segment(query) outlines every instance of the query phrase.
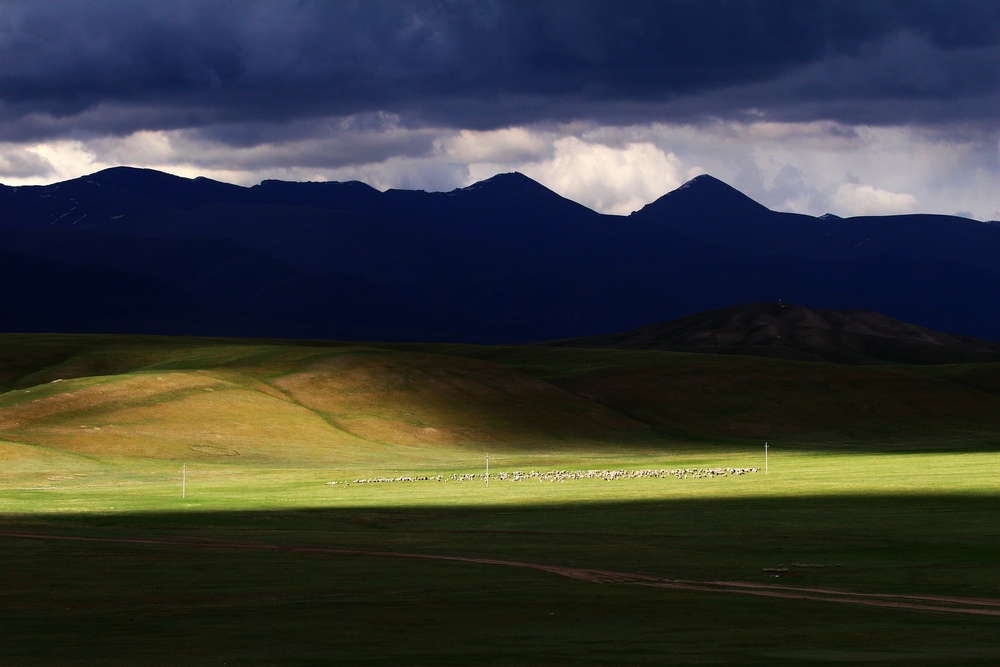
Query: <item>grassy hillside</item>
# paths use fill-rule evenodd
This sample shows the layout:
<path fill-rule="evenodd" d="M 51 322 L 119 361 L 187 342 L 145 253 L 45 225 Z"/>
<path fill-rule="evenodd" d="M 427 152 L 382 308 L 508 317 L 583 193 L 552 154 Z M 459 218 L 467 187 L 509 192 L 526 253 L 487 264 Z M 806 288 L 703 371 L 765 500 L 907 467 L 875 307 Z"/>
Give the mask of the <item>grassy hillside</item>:
<path fill-rule="evenodd" d="M 9 460 L 71 456 L 105 459 L 161 459 L 299 465 L 376 462 L 387 454 L 413 461 L 457 451 L 602 451 L 610 447 L 667 452 L 708 444 L 725 447 L 766 440 L 792 447 L 832 446 L 968 448 L 995 447 L 1000 440 L 1000 364 L 941 367 L 858 367 L 715 355 L 522 347 L 309 343 L 142 337 L 4 335 L 0 341 L 0 439 L 6 442 L 0 455 Z"/>
<path fill-rule="evenodd" d="M 83 456 L 114 459 L 224 460 L 281 465 L 319 465 L 377 460 L 389 449 L 404 459 L 460 448 L 584 447 L 623 442 L 647 446 L 654 441 L 649 428 L 597 403 L 503 365 L 461 357 L 351 345 L 321 345 L 120 337 L 7 336 L 0 338 L 0 358 L 6 360 L 0 371 L 4 392 L 0 397 L 0 437 L 8 442 L 7 458 L 28 456 L 25 445 Z"/>
<path fill-rule="evenodd" d="M 641 351 L 449 346 L 440 348 L 442 354 L 465 355 L 502 364 L 586 398 L 649 426 L 666 439 L 720 443 L 775 440 L 794 446 L 937 447 L 996 447 L 1000 442 L 1000 364 L 970 364 L 950 366 L 854 366 L 734 356 Z"/>

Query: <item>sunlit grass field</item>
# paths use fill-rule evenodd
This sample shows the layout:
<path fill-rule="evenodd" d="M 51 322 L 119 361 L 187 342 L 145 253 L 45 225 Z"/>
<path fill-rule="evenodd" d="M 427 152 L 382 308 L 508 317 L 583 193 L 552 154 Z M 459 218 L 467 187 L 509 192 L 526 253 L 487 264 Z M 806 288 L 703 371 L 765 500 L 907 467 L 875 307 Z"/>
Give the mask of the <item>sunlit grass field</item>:
<path fill-rule="evenodd" d="M 0 664 L 804 664 L 997 664 L 1000 660 L 1000 372 L 995 366 L 866 368 L 692 355 L 456 346 L 352 345 L 114 337 L 0 336 L 0 623 Z M 513 471 L 699 469 L 759 467 L 741 476 L 549 481 L 496 479 L 496 473 Z M 362 479 L 439 475 L 443 480 L 354 483 Z M 712 588 L 718 581 L 768 587 L 755 590 Z"/>
<path fill-rule="evenodd" d="M 701 499 L 756 499 L 863 495 L 904 496 L 911 495 L 989 497 L 1000 493 L 1000 453 L 986 452 L 856 453 L 769 449 L 768 475 L 764 473 L 764 445 L 757 451 L 742 449 L 666 456 L 605 453 L 575 456 L 566 453 L 506 456 L 501 452 L 491 453 L 491 484 L 484 482 L 485 458 L 468 452 L 401 466 L 334 468 L 258 468 L 239 465 L 117 461 L 58 467 L 43 471 L 4 470 L 0 510 L 7 514 L 94 512 L 216 511 L 282 508 L 294 509 L 377 506 L 499 506 L 593 502 L 661 501 L 676 502 Z M 758 472 L 742 476 L 678 480 L 674 478 L 617 480 L 584 479 L 552 482 L 535 479 L 515 481 L 496 479 L 503 471 L 624 470 L 730 467 L 760 467 Z M 446 479 L 352 484 L 353 480 L 442 475 Z M 477 480 L 451 481 L 449 475 L 477 473 Z"/>

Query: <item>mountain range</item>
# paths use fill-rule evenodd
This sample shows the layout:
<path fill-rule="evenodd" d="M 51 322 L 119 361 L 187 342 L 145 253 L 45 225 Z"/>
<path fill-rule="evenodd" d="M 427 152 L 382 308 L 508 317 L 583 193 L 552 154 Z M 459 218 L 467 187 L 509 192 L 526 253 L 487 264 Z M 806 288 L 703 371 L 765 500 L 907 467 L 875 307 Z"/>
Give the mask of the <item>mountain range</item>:
<path fill-rule="evenodd" d="M 1000 311 L 994 307 L 1000 287 L 1000 225 L 935 214 L 843 218 L 774 212 L 710 175 L 700 176 L 628 216 L 603 215 L 562 197 L 520 173 L 503 174 L 452 192 L 380 191 L 359 182 L 300 183 L 269 180 L 248 188 L 202 178 L 188 179 L 150 170 L 119 167 L 48 186 L 0 186 L 0 276 L 5 294 L 0 331 L 107 332 L 228 336 L 479 342 L 522 342 L 606 334 L 738 304 L 782 301 L 816 309 L 867 309 L 940 331 L 1000 341 Z"/>

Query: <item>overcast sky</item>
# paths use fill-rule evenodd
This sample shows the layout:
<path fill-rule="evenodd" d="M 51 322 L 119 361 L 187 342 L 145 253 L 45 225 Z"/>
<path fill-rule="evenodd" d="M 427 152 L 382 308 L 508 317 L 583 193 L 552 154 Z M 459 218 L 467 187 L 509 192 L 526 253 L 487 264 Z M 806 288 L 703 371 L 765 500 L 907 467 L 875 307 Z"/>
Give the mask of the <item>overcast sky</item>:
<path fill-rule="evenodd" d="M 506 171 L 519 170 L 571 199 L 605 212 L 629 213 L 700 173 L 712 173 L 772 208 L 815 214 L 931 212 L 1000 220 L 1000 3 L 989 0 L 680 1 L 490 0 L 393 1 L 223 0 L 0 0 L 0 182 L 10 185 L 49 183 L 123 164 L 250 185 L 268 177 L 295 180 L 362 180 L 375 186 L 448 190 Z"/>

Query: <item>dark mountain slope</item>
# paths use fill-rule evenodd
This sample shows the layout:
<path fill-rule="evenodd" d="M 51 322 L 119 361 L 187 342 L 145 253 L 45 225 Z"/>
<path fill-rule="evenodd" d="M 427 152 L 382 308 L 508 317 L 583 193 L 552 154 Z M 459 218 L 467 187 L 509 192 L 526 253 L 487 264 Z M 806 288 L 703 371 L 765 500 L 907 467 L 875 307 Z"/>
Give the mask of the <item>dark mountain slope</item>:
<path fill-rule="evenodd" d="M 701 175 L 630 215 L 631 220 L 650 226 L 684 232 L 704 241 L 719 245 L 729 254 L 741 256 L 756 255 L 782 255 L 791 240 L 810 235 L 818 229 L 817 220 L 809 216 L 773 212 L 730 186 L 709 175 Z"/>
<path fill-rule="evenodd" d="M 4 284 L 4 305 L 0 315 L 0 332 L 92 332 L 125 331 L 168 334 L 201 333 L 224 329 L 226 324 L 218 315 L 217 304 L 196 294 L 149 279 L 101 267 L 82 267 L 70 266 L 0 249 L 0 284 Z"/>
<path fill-rule="evenodd" d="M 266 205 L 308 207 L 329 210 L 362 211 L 374 211 L 382 207 L 382 193 L 368 185 L 357 181 L 345 182 L 292 182 L 276 180 L 266 180 L 250 189 L 245 202 Z"/>
<path fill-rule="evenodd" d="M 304 337 L 393 340 L 404 330 L 406 340 L 436 340 L 476 326 L 468 315 L 454 315 L 371 280 L 334 271 L 312 273 L 300 271 L 266 253 L 227 239 L 200 237 L 159 239 L 98 234 L 70 227 L 41 235 L 29 229 L 6 235 L 3 240 L 15 251 L 0 249 L 4 261 L 0 273 L 5 285 L 6 311 L 0 321 L 0 330 L 20 331 L 160 333 L 265 337 Z"/>
<path fill-rule="evenodd" d="M 209 203 L 237 201 L 246 194 L 246 189 L 204 178 L 188 179 L 148 169 L 116 167 L 80 178 L 45 186 L 4 187 L 0 193 L 0 206 L 4 211 L 3 227 L 44 225 L 59 227 L 78 226 L 89 227 L 98 226 L 110 219 L 117 219 L 142 211 L 165 209 L 184 211 Z"/>
<path fill-rule="evenodd" d="M 772 211 L 725 183 L 709 175 L 705 174 L 696 177 L 678 188 L 647 205 L 633 215 L 638 218 L 699 219 L 718 220 L 722 219 L 741 220 L 759 219 L 767 216 Z"/>
<path fill-rule="evenodd" d="M 963 336 L 946 334 L 891 318 L 870 310 L 845 311 L 813 309 L 781 303 L 768 303 L 733 307 L 701 313 L 673 321 L 650 325 L 622 333 L 552 342 L 547 344 L 569 347 L 680 351 L 719 354 L 734 354 L 778 358 L 858 364 L 887 363 L 922 364 L 941 364 L 1000 361 L 1000 344 Z"/>
<path fill-rule="evenodd" d="M 360 183 L 292 183 L 271 180 L 250 188 L 129 168 L 117 168 L 50 186 L 0 187 L 0 248 L 68 269 L 106 269 L 137 285 L 151 284 L 195 297 L 192 306 L 160 319 L 166 330 L 317 337 L 337 335 L 399 339 L 436 337 L 465 342 L 526 341 L 619 331 L 712 308 L 782 299 L 817 308 L 868 308 L 937 329 L 1000 340 L 1000 310 L 992 307 L 1000 288 L 1000 226 L 941 216 L 837 219 L 772 212 L 717 179 L 703 175 L 628 217 L 602 215 L 564 198 L 519 173 L 503 174 L 452 192 L 379 191 Z M 27 276 L 7 290 L 8 299 L 35 301 L 34 282 Z M 107 313 L 103 330 L 129 332 L 132 320 Z M 101 295 L 83 283 L 73 287 L 83 300 L 97 301 Z M 61 330 L 75 331 L 73 308 L 66 309 Z"/>
<path fill-rule="evenodd" d="M 847 259 L 897 257 L 926 262 L 957 261 L 1000 276 L 1000 231 L 993 225 L 955 216 L 921 214 L 843 218 L 830 215 L 816 217 L 771 211 L 722 182 L 703 174 L 631 215 L 631 219 L 680 231 L 721 246 L 727 255 L 744 257 L 759 256 Z"/>
<path fill-rule="evenodd" d="M 505 251 L 527 247 L 555 252 L 590 250 L 595 236 L 606 232 L 610 218 L 562 197 L 522 174 L 516 172 L 498 175 L 467 187 L 443 193 L 430 193 L 418 191 L 389 190 L 384 195 L 391 208 L 384 212 L 398 219 L 405 219 L 427 231 L 503 246 Z"/>

